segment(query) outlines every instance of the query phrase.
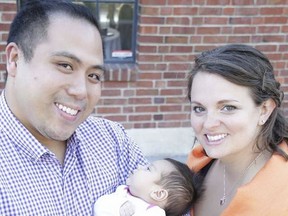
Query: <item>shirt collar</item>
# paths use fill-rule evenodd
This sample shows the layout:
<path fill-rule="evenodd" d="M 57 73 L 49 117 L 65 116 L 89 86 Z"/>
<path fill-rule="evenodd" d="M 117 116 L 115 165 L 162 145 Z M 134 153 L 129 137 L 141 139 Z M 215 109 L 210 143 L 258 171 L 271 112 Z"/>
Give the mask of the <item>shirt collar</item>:
<path fill-rule="evenodd" d="M 8 136 L 16 148 L 17 148 L 22 152 L 28 156 L 33 160 L 37 161 L 42 155 L 48 152 L 48 149 L 44 147 L 41 143 L 39 143 L 36 139 L 24 126 L 11 111 L 6 101 L 5 94 L 5 90 L 3 90 L 0 97 L 0 111 L 1 131 L 2 131 Z"/>

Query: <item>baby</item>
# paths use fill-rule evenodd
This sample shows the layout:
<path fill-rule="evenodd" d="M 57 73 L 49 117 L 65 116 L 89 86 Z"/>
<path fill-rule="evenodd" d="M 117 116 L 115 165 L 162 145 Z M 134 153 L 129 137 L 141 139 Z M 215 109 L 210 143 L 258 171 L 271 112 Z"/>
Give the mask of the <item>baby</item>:
<path fill-rule="evenodd" d="M 146 167 L 140 167 L 131 174 L 126 181 L 126 185 L 119 186 L 115 193 L 114 193 L 100 197 L 96 202 L 94 206 L 94 216 L 115 216 L 121 215 L 120 212 L 121 207 L 128 202 L 130 202 L 134 208 L 134 216 L 138 215 L 157 216 L 180 216 L 188 212 L 189 210 L 198 198 L 201 190 L 202 179 L 197 175 L 191 171 L 187 165 L 178 161 L 168 158 L 155 161 Z"/>

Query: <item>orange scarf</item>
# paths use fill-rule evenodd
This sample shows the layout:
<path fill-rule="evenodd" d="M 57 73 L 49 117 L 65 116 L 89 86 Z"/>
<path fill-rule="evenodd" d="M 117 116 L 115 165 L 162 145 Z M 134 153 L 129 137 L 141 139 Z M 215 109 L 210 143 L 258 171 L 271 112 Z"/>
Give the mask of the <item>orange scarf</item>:
<path fill-rule="evenodd" d="M 222 216 L 288 216 L 288 162 L 281 156 L 275 153 L 274 153 L 266 164 L 256 175 L 250 182 L 240 187 L 231 202 L 221 215 Z M 190 152 L 187 163 L 190 168 L 196 172 L 200 170 L 209 163 L 212 159 L 206 156 L 203 148 L 199 145 Z M 283 141 L 279 146 L 284 151 L 288 153 L 288 145 Z M 190 215 L 194 216 L 192 208 Z"/>

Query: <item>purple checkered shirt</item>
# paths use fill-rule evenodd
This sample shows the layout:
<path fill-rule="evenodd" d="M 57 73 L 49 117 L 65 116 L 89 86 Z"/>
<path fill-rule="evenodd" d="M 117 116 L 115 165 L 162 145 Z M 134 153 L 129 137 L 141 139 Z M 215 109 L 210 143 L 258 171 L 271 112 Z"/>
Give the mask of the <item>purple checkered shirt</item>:
<path fill-rule="evenodd" d="M 87 216 L 92 214 L 93 203 L 102 195 L 114 192 L 118 185 L 125 184 L 125 180 L 131 171 L 137 167 L 138 163 L 145 164 L 146 162 L 140 150 L 127 136 L 123 128 L 117 123 L 102 119 L 93 117 L 89 117 L 86 121 L 82 123 L 68 141 L 64 165 L 62 166 L 56 158 L 54 154 L 38 142 L 31 134 L 17 119 L 11 112 L 6 103 L 3 91 L 0 97 L 0 216 L 12 215 L 63 216 L 83 215 Z"/>

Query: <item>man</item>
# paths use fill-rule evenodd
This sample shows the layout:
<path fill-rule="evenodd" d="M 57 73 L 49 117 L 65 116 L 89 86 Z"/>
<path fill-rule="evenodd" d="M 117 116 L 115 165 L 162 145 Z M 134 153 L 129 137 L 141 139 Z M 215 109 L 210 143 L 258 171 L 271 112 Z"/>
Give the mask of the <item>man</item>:
<path fill-rule="evenodd" d="M 61 1 L 45 1 L 28 3 L 17 15 L 12 23 L 6 48 L 7 66 L 7 81 L 0 100 L 0 215 L 92 215 L 92 204 L 102 195 L 113 192 L 119 184 L 123 184 L 130 172 L 140 164 L 145 164 L 146 160 L 139 149 L 129 138 L 121 125 L 104 119 L 89 117 L 101 95 L 101 80 L 103 76 L 103 56 L 102 43 L 97 22 L 88 9 L 83 6 Z"/>

